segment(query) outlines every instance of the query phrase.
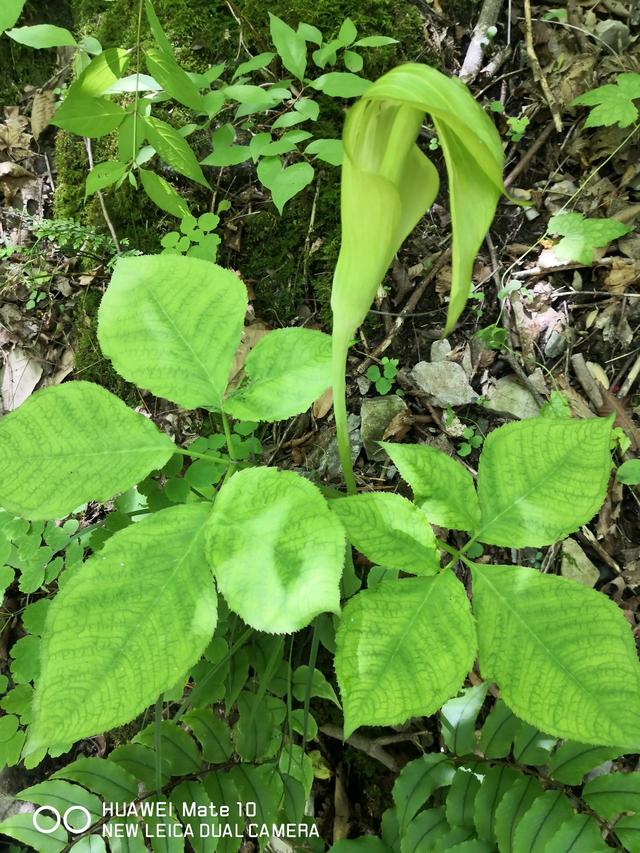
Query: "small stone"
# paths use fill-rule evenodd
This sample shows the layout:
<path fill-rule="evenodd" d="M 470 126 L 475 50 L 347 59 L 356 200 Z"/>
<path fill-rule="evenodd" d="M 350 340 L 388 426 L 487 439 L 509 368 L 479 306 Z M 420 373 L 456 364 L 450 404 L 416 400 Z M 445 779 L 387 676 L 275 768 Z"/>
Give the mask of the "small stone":
<path fill-rule="evenodd" d="M 446 361 L 448 360 L 448 356 L 452 349 L 451 345 L 447 339 L 443 339 L 441 340 L 437 340 L 432 343 L 430 354 L 432 363 Z"/>
<path fill-rule="evenodd" d="M 495 413 L 521 419 L 536 417 L 539 412 L 539 406 L 530 391 L 519 383 L 515 376 L 506 376 L 497 380 L 496 385 L 488 392 L 485 407 Z"/>
<path fill-rule="evenodd" d="M 577 581 L 589 587 L 593 587 L 599 578 L 599 570 L 586 555 L 581 547 L 574 539 L 568 538 L 562 542 L 562 550 L 561 573 L 563 577 Z"/>
<path fill-rule="evenodd" d="M 361 411 L 361 436 L 363 445 L 368 458 L 373 461 L 379 461 L 384 459 L 386 455 L 383 449 L 379 447 L 377 442 L 381 441 L 391 421 L 400 413 L 408 410 L 405 402 L 396 395 L 389 395 L 384 397 L 370 398 L 363 400 Z"/>
<path fill-rule="evenodd" d="M 329 443 L 325 453 L 318 467 L 318 473 L 322 476 L 326 476 L 331 480 L 340 478 L 342 474 L 342 469 L 340 461 L 337 440 L 334 436 Z M 349 414 L 347 420 L 352 463 L 354 463 L 358 456 L 362 447 L 362 442 L 360 438 L 360 417 L 354 414 Z"/>
<path fill-rule="evenodd" d="M 596 35 L 607 45 L 617 51 L 621 51 L 629 46 L 631 39 L 630 31 L 628 26 L 622 22 L 612 19 L 608 19 L 599 22 L 596 26 Z"/>
<path fill-rule="evenodd" d="M 371 385 L 371 381 L 365 376 L 357 376 L 356 382 L 358 389 L 361 395 L 364 396 L 369 392 Z"/>
<path fill-rule="evenodd" d="M 544 351 L 547 358 L 554 359 L 559 357 L 565 351 L 567 344 L 567 340 L 563 334 L 554 330 L 551 333 L 548 340 L 545 345 Z"/>
<path fill-rule="evenodd" d="M 411 372 L 412 379 L 419 388 L 433 397 L 434 404 L 442 408 L 450 406 L 460 406 L 472 403 L 477 400 L 478 396 L 469 383 L 464 368 L 457 363 L 449 361 L 442 361 L 434 363 L 421 362 L 416 365 Z"/>

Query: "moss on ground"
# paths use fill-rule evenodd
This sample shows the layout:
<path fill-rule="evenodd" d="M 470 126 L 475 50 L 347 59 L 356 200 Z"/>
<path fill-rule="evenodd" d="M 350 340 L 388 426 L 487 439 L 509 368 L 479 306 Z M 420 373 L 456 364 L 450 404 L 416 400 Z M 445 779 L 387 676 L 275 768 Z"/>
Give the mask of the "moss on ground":
<path fill-rule="evenodd" d="M 332 276 L 340 241 L 338 170 L 316 162 L 321 187 L 310 186 L 288 204 L 281 218 L 271 203 L 243 217 L 242 251 L 221 250 L 220 262 L 238 269 L 256 293 L 256 314 L 274 324 L 290 324 L 304 300 L 312 303 L 325 326 L 330 322 L 329 302 Z M 356 4 L 351 0 L 272 0 L 267 6 L 260 0 L 234 0 L 233 7 L 241 25 L 243 41 L 254 54 L 270 48 L 268 10 L 295 26 L 301 20 L 319 27 L 327 38 L 334 36 L 345 17 L 351 16 L 361 35 L 386 34 L 400 40 L 397 45 L 366 51 L 364 73 L 373 78 L 404 60 L 427 60 L 420 16 L 414 7 L 403 0 L 369 0 Z M 156 12 L 181 64 L 195 72 L 219 61 L 235 62 L 240 36 L 238 24 L 224 0 L 155 0 Z M 118 192 L 109 192 L 105 200 L 118 236 L 128 238 L 133 249 L 156 252 L 162 235 L 176 223 L 157 209 L 144 194 L 125 184 Z M 54 214 L 99 225 L 103 217 L 95 198 L 85 206 L 83 186 L 87 171 L 86 153 L 82 141 L 59 132 L 56 145 L 57 188 Z M 69 0 L 77 33 L 97 37 L 103 46 L 133 47 L 136 37 L 137 5 L 129 0 Z M 312 130 L 319 137 L 339 137 L 342 129 L 343 107 L 339 102 L 321 96 L 321 117 Z M 82 340 L 77 357 L 78 370 L 96 369 L 96 343 L 80 328 Z M 93 141 L 95 162 L 108 158 L 115 146 L 114 138 Z M 193 212 L 206 209 L 210 198 L 197 189 L 191 199 Z M 151 34 L 143 17 L 142 46 L 151 43 Z M 90 317 L 91 305 L 85 305 L 83 323 Z M 191 194 L 194 190 L 186 181 L 182 189 Z M 171 119 L 179 125 L 190 120 L 177 121 L 174 109 Z M 314 223 L 309 229 L 315 202 Z M 101 385 L 110 378 L 102 374 Z"/>
<path fill-rule="evenodd" d="M 21 103 L 25 86 L 40 87 L 52 77 L 56 67 L 56 49 L 35 50 L 19 44 L 4 35 L 0 40 L 0 107 Z M 69 10 L 66 2 L 57 2 L 53 4 L 44 0 L 33 0 L 27 4 L 16 26 L 28 26 L 45 22 L 69 28 L 71 22 Z"/>

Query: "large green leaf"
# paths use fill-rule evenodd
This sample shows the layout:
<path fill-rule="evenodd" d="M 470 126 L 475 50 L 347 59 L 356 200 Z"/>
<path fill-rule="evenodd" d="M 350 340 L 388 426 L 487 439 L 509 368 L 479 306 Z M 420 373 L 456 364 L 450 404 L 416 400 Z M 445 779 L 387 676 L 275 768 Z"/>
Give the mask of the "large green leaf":
<path fill-rule="evenodd" d="M 307 625 L 315 616 L 324 611 L 339 612 L 339 584 L 344 561 L 344 531 L 317 488 L 298 474 L 271 468 L 244 469 L 235 475 L 220 489 L 208 527 L 208 549 L 218 586 L 231 608 L 247 623 L 258 630 L 279 633 L 295 631 Z"/>
<path fill-rule="evenodd" d="M 119 260 L 100 307 L 98 321 L 98 338 L 103 352 L 111 359 L 116 370 L 127 379 L 186 408 L 206 407 L 219 409 L 229 376 L 234 352 L 240 340 L 247 301 L 246 288 L 234 273 L 204 260 L 174 255 L 159 255 L 127 258 Z"/>
<path fill-rule="evenodd" d="M 504 425 L 490 433 L 485 442 L 478 467 L 478 488 L 482 517 L 476 538 L 491 544 L 517 548 L 550 544 L 567 536 L 592 518 L 603 503 L 612 462 L 610 452 L 611 420 L 593 418 L 583 420 L 537 418 Z"/>
<path fill-rule="evenodd" d="M 224 402 L 224 410 L 240 420 L 268 421 L 281 420 L 305 411 L 331 384 L 331 338 L 322 332 L 299 328 L 289 328 L 274 331 L 263 337 L 249 353 L 244 368 L 249 381 L 229 395 Z"/>
<path fill-rule="evenodd" d="M 354 596 L 346 605 L 337 635 L 336 671 L 343 701 L 346 737 L 361 725 L 391 725 L 403 722 L 413 716 L 426 716 L 433 713 L 459 690 L 473 662 L 476 650 L 475 628 L 464 588 L 451 572 L 443 572 L 433 577 L 405 579 L 400 581 L 383 582 Z"/>
<path fill-rule="evenodd" d="M 629 626 L 618 607 L 603 595 L 578 583 L 560 577 L 542 574 L 534 569 L 509 566 L 473 565 L 473 606 L 478 628 L 480 669 L 484 678 L 497 682 L 503 699 L 520 718 L 553 735 L 601 745 L 619 745 L 635 752 L 640 746 L 640 668 Z"/>
<path fill-rule="evenodd" d="M 105 135 L 116 129 L 123 121 L 127 114 L 121 107 L 104 97 L 93 97 L 77 92 L 72 92 L 58 109 L 51 120 L 51 124 L 75 134 L 92 138 L 97 138 Z"/>
<path fill-rule="evenodd" d="M 17 799 L 41 805 L 52 806 L 63 814 L 71 804 L 86 808 L 95 823 L 102 815 L 102 804 L 100 798 L 78 785 L 58 779 L 49 779 L 44 782 L 29 787 L 16 794 Z M 83 827 L 86 821 L 86 815 L 80 812 L 72 812 L 70 816 L 70 824 L 77 829 Z"/>
<path fill-rule="evenodd" d="M 4 0 L 0 14 L 0 33 L 9 28 L 14 26 L 20 16 L 26 0 Z"/>
<path fill-rule="evenodd" d="M 271 38 L 284 67 L 299 79 L 303 80 L 307 59 L 307 47 L 305 39 L 282 20 L 269 12 Z"/>
<path fill-rule="evenodd" d="M 344 526 L 350 543 L 372 562 L 417 575 L 431 575 L 439 571 L 440 561 L 434 534 L 423 513 L 405 498 L 395 494 L 385 493 L 367 493 L 332 500 L 330 505 Z"/>
<path fill-rule="evenodd" d="M 203 529 L 211 508 L 206 504 L 194 504 L 165 509 L 118 532 L 108 540 L 103 549 L 72 574 L 49 608 L 43 638 L 42 669 L 36 684 L 28 751 L 89 736 L 128 722 L 170 687 L 196 663 L 211 638 L 216 622 L 216 597 L 205 555 Z"/>
<path fill-rule="evenodd" d="M 16 840 L 32 847 L 40 853 L 60 853 L 67 844 L 68 838 L 66 830 L 52 818 L 50 814 L 45 813 L 38 817 L 38 823 L 46 832 L 39 831 L 34 825 L 32 812 L 11 815 L 0 823 L 0 832 Z"/>
<path fill-rule="evenodd" d="M 146 117 L 142 119 L 144 123 L 148 140 L 162 160 L 179 173 L 205 187 L 209 188 L 209 184 L 204 176 L 193 151 L 183 136 L 169 124 L 159 119 L 152 117 Z"/>
<path fill-rule="evenodd" d="M 173 56 L 153 47 L 145 52 L 146 61 L 149 72 L 153 77 L 171 97 L 198 113 L 204 112 L 203 98 L 200 92 L 187 73 L 178 65 Z"/>
<path fill-rule="evenodd" d="M 162 467 L 174 453 L 174 443 L 142 415 L 135 413 L 116 397 L 97 385 L 87 382 L 76 381 L 40 390 L 30 397 L 16 410 L 0 419 L 0 505 L 17 515 L 33 519 L 61 518 L 89 500 L 104 501 L 142 480 L 153 470 Z"/>
<path fill-rule="evenodd" d="M 96 56 L 84 70 L 70 88 L 67 94 L 67 99 L 77 95 L 92 96 L 103 95 L 124 73 L 129 63 L 131 56 L 130 51 L 120 48 L 109 48 Z"/>
<path fill-rule="evenodd" d="M 125 770 L 117 764 L 102 758 L 82 756 L 75 761 L 63 767 L 54 773 L 51 778 L 64 778 L 79 783 L 88 789 L 100 795 L 106 802 L 121 803 L 128 803 L 136 798 L 138 786 L 135 778 Z"/>
<path fill-rule="evenodd" d="M 77 46 L 77 42 L 69 30 L 50 24 L 37 24 L 39 25 L 28 26 L 7 30 L 6 35 L 15 41 L 26 46 L 37 49 L 68 46 L 73 47 Z"/>
<path fill-rule="evenodd" d="M 600 828 L 594 818 L 586 814 L 575 814 L 561 825 L 555 834 L 551 837 L 545 850 L 570 851 L 570 853 L 607 853 L 612 849 L 603 842 Z"/>
<path fill-rule="evenodd" d="M 178 218 L 182 218 L 190 214 L 189 208 L 186 202 L 174 188 L 174 187 L 161 176 L 152 171 L 140 168 L 138 173 L 140 177 L 143 188 L 147 195 L 160 209 L 165 211 Z"/>
<path fill-rule="evenodd" d="M 470 531 L 476 528 L 480 520 L 480 510 L 472 476 L 463 465 L 436 448 L 426 445 L 395 444 L 381 441 L 381 445 L 390 457 L 402 477 L 412 487 L 415 503 L 423 510 L 430 522 L 450 529 Z"/>

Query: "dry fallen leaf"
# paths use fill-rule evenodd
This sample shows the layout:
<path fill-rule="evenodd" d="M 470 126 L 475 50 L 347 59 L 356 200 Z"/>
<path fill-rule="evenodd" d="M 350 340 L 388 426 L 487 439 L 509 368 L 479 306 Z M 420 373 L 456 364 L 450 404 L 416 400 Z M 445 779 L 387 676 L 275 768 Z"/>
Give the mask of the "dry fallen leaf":
<path fill-rule="evenodd" d="M 30 396 L 40 379 L 43 371 L 41 364 L 30 356 L 21 347 L 15 347 L 9 354 L 6 359 L 2 374 L 1 390 L 3 407 L 5 411 L 11 411 L 15 409 Z"/>
<path fill-rule="evenodd" d="M 4 194 L 6 200 L 10 201 L 23 186 L 37 178 L 34 174 L 16 163 L 6 161 L 0 163 L 0 188 Z"/>
<path fill-rule="evenodd" d="M 230 390 L 237 386 L 241 380 L 243 375 L 243 368 L 249 353 L 258 342 L 262 338 L 272 330 L 261 320 L 257 320 L 250 325 L 244 328 L 240 344 L 234 356 L 230 373 L 228 389 Z"/>
<path fill-rule="evenodd" d="M 629 286 L 637 283 L 640 279 L 640 262 L 621 258 L 614 258 L 612 265 L 604 280 L 604 285 L 606 289 L 612 293 L 617 294 L 624 293 Z"/>
<path fill-rule="evenodd" d="M 55 111 L 55 94 L 50 90 L 37 91 L 33 100 L 31 115 L 31 128 L 34 139 L 38 139 L 40 135 L 48 126 Z"/>
<path fill-rule="evenodd" d="M 326 416 L 333 406 L 333 388 L 329 388 L 313 403 L 312 410 L 313 418 L 320 419 Z"/>

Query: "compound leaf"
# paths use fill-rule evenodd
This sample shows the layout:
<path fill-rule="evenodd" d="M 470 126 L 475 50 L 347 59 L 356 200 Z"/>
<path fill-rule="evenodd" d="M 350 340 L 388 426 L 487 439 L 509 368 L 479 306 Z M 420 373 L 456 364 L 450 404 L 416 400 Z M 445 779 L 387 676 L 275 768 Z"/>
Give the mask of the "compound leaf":
<path fill-rule="evenodd" d="M 582 214 L 575 212 L 554 214 L 550 219 L 548 225 L 549 233 L 563 235 L 563 239 L 559 241 L 553 251 L 559 260 L 576 261 L 589 266 L 594 262 L 594 249 L 606 246 L 613 240 L 628 234 L 632 229 L 628 226 L 614 219 L 600 218 L 585 218 Z"/>
<path fill-rule="evenodd" d="M 518 719 L 502 700 L 498 699 L 490 712 L 483 725 L 480 736 L 480 747 L 486 758 L 503 758 L 509 754 L 514 739 L 522 725 L 522 721 Z"/>
<path fill-rule="evenodd" d="M 340 597 L 339 586 L 344 560 L 344 532 L 338 520 L 329 510 L 319 490 L 307 480 L 293 472 L 267 468 L 252 468 L 236 473 L 219 491 L 208 527 L 208 551 L 219 588 L 230 607 L 255 629 L 275 633 L 288 633 L 306 626 L 315 616 L 324 611 L 339 612 Z"/>
<path fill-rule="evenodd" d="M 143 188 L 148 197 L 161 209 L 180 219 L 190 214 L 188 205 L 172 185 L 161 176 L 152 171 L 140 168 L 138 173 L 140 177 Z"/>
<path fill-rule="evenodd" d="M 624 849 L 629 851 L 629 853 L 640 853 L 640 814 L 622 816 L 615 824 L 615 833 L 624 846 Z"/>
<path fill-rule="evenodd" d="M 57 779 L 49 779 L 44 782 L 29 787 L 16 794 L 17 799 L 41 805 L 51 806 L 64 814 L 72 804 L 86 808 L 95 823 L 102 815 L 102 803 L 100 799 L 80 786 L 69 782 Z M 86 816 L 81 812 L 72 812 L 69 821 L 72 826 L 77 829 L 83 827 L 86 821 Z"/>
<path fill-rule="evenodd" d="M 496 811 L 506 793 L 510 790 L 517 781 L 524 778 L 522 773 L 504 764 L 500 764 L 489 768 L 485 774 L 474 801 L 474 821 L 477 833 L 480 839 L 490 842 L 496 840 L 495 829 Z"/>
<path fill-rule="evenodd" d="M 550 790 L 537 797 L 529 809 L 518 822 L 513 837 L 512 853 L 543 853 L 555 849 L 548 845 L 549 841 L 562 825 L 574 815 L 569 801 L 562 791 Z"/>
<path fill-rule="evenodd" d="M 461 695 L 450 700 L 443 705 L 440 711 L 442 737 L 448 749 L 456 755 L 461 756 L 473 753 L 476 745 L 475 734 L 475 724 L 489 687 L 488 681 L 480 684 L 463 690 Z"/>
<path fill-rule="evenodd" d="M 437 789 L 451 784 L 456 774 L 456 770 L 453 764 L 444 755 L 437 753 L 429 753 L 408 763 L 400 773 L 394 783 L 392 793 L 394 801 L 396 805 L 399 829 L 401 834 L 428 799 Z"/>
<path fill-rule="evenodd" d="M 38 830 L 34 825 L 32 813 L 19 813 L 6 818 L 0 823 L 0 832 L 20 842 L 30 846 L 42 853 L 60 853 L 67 844 L 68 838 L 66 830 L 60 825 L 56 826 L 54 819 L 50 815 L 44 814 L 40 815 L 38 819 L 39 826 L 45 830 L 46 834 Z"/>
<path fill-rule="evenodd" d="M 43 639 L 41 672 L 36 685 L 28 751 L 102 732 L 131 720 L 196 663 L 212 636 L 216 621 L 216 597 L 205 556 L 203 528 L 211 510 L 207 504 L 195 504 L 164 509 L 114 534 L 97 554 L 72 576 L 57 595 L 48 612 Z"/>
<path fill-rule="evenodd" d="M 337 649 L 335 664 L 345 712 L 345 737 L 361 725 L 393 725 L 412 717 L 432 714 L 448 699 L 457 693 L 472 664 L 476 649 L 475 629 L 464 587 L 450 571 L 432 577 L 404 579 L 400 581 L 383 582 L 354 596 L 345 607 L 336 639 Z"/>
<path fill-rule="evenodd" d="M 75 381 L 37 391 L 17 409 L 0 419 L 0 505 L 17 515 L 33 519 L 61 518 L 89 500 L 104 501 L 138 483 L 153 470 L 162 467 L 173 454 L 175 444 L 145 417 L 134 412 L 108 391 L 92 383 L 81 381 Z"/>
<path fill-rule="evenodd" d="M 175 723 L 169 720 L 162 720 L 160 724 L 161 758 L 166 761 L 172 776 L 182 776 L 197 772 L 202 766 L 202 757 L 192 737 Z M 137 734 L 133 739 L 133 743 L 140 743 L 152 749 L 155 747 L 156 728 L 155 723 L 151 723 Z"/>
<path fill-rule="evenodd" d="M 485 441 L 478 468 L 478 489 L 482 518 L 476 538 L 483 542 L 515 548 L 550 544 L 566 537 L 592 518 L 603 503 L 612 464 L 610 450 L 611 420 L 602 418 L 575 420 L 536 418 L 505 425 L 491 432 Z"/>
<path fill-rule="evenodd" d="M 568 785 L 580 785 L 585 774 L 607 761 L 617 758 L 624 753 L 624 749 L 597 746 L 570 741 L 566 741 L 556 749 L 549 760 L 548 765 L 550 776 L 554 779 Z"/>
<path fill-rule="evenodd" d="M 189 257 L 161 255 L 120 259 L 101 303 L 98 318 L 98 338 L 103 352 L 111 359 L 116 370 L 127 379 L 186 408 L 219 408 L 228 379 L 234 352 L 240 341 L 247 300 L 246 289 L 235 273 L 206 261 Z"/>
<path fill-rule="evenodd" d="M 500 853 L 512 853 L 516 828 L 520 820 L 534 802 L 543 792 L 542 786 L 536 777 L 529 776 L 518 779 L 503 796 L 495 811 L 494 830 Z"/>
<path fill-rule="evenodd" d="M 331 340 L 329 336 L 319 331 L 300 328 L 289 328 L 273 331 L 263 337 L 249 353 L 244 368 L 248 378 L 248 382 L 229 394 L 224 403 L 225 410 L 237 419 L 253 421 L 269 421 L 282 420 L 305 411 L 318 399 L 331 384 Z"/>
<path fill-rule="evenodd" d="M 434 534 L 423 513 L 409 501 L 399 495 L 387 493 L 367 493 L 332 500 L 330 506 L 344 526 L 350 543 L 374 563 L 418 575 L 433 575 L 440 569 L 440 561 Z"/>
<path fill-rule="evenodd" d="M 204 175 L 193 151 L 183 136 L 168 123 L 153 117 L 146 117 L 142 119 L 144 123 L 148 140 L 162 160 L 177 172 L 205 187 L 211 188 Z"/>
<path fill-rule="evenodd" d="M 615 773 L 599 776 L 587 782 L 582 791 L 582 798 L 599 816 L 606 820 L 610 820 L 617 814 L 621 812 L 640 812 L 640 772 L 632 772 L 630 773 Z"/>
<path fill-rule="evenodd" d="M 110 48 L 95 56 L 67 92 L 67 98 L 74 97 L 78 94 L 85 96 L 99 96 L 104 94 L 119 80 L 129 64 L 131 53 L 123 48 Z"/>
<path fill-rule="evenodd" d="M 431 523 L 451 529 L 470 531 L 476 528 L 480 521 L 480 509 L 472 477 L 464 466 L 441 451 L 427 445 L 412 445 L 381 442 L 381 445 L 390 457 L 403 478 L 412 488 L 415 502 L 425 513 Z"/>
<path fill-rule="evenodd" d="M 602 836 L 598 825 L 594 818 L 586 814 L 575 814 L 562 824 L 558 830 L 550 839 L 546 850 L 566 851 L 573 853 L 607 853 L 611 848 L 603 843 Z"/>
<path fill-rule="evenodd" d="M 640 743 L 640 668 L 629 626 L 618 607 L 603 595 L 576 582 L 523 567 L 474 565 L 472 569 L 474 593 L 473 605 L 478 627 L 480 669 L 484 678 L 496 681 L 506 704 L 522 719 L 553 735 L 601 745 L 620 746 L 636 751 Z"/>

